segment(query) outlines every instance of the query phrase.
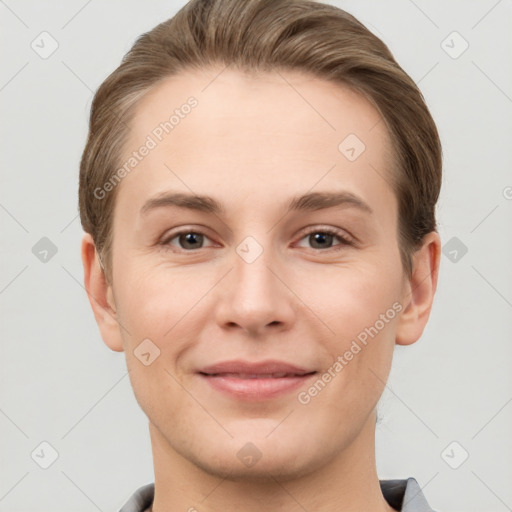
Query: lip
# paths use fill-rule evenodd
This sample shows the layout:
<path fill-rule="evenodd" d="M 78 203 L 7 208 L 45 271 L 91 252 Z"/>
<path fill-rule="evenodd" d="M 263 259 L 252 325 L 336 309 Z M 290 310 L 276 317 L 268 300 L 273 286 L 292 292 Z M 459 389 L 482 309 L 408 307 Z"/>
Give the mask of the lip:
<path fill-rule="evenodd" d="M 229 361 L 224 361 L 201 369 L 199 373 L 214 374 L 250 374 L 267 375 L 277 373 L 281 373 L 299 375 L 303 375 L 312 372 L 313 370 L 302 368 L 286 362 L 277 360 L 268 360 L 257 362 L 252 362 L 241 360 L 233 360 Z"/>
<path fill-rule="evenodd" d="M 238 399 L 257 401 L 269 400 L 290 392 L 305 384 L 318 372 L 310 370 L 285 362 L 274 360 L 269 360 L 253 363 L 240 360 L 235 361 L 225 361 L 201 369 L 198 373 L 201 379 L 205 380 L 213 389 L 230 395 Z"/>

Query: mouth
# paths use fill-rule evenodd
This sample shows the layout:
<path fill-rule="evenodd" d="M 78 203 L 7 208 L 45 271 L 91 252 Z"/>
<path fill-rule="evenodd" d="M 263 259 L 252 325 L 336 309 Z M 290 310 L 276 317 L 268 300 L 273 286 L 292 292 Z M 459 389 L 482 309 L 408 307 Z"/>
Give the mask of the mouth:
<path fill-rule="evenodd" d="M 279 373 L 271 374 L 246 374 L 232 373 L 210 374 L 199 372 L 200 377 L 208 383 L 211 388 L 223 394 L 239 400 L 256 401 L 263 401 L 277 398 L 298 389 L 302 386 L 305 386 L 308 382 L 318 372 L 312 372 L 300 375 Z"/>
<path fill-rule="evenodd" d="M 294 377 L 303 377 L 317 372 L 311 372 L 303 374 L 285 373 L 260 373 L 256 374 L 242 373 L 209 373 L 199 372 L 200 374 L 211 377 L 225 377 L 243 379 L 274 379 Z"/>

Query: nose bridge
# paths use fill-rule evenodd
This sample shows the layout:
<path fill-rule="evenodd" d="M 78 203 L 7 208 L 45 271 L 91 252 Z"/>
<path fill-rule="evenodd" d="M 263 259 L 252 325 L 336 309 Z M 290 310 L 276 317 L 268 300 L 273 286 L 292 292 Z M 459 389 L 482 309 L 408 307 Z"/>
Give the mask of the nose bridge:
<path fill-rule="evenodd" d="M 273 254 L 273 245 L 271 242 L 271 235 L 259 235 L 257 240 L 256 236 L 249 235 L 242 240 L 235 249 L 236 255 L 234 258 L 234 277 L 235 281 L 234 285 L 238 295 L 247 299 L 255 301 L 264 298 L 268 304 L 272 301 L 272 297 L 279 293 L 276 289 L 279 286 L 275 276 L 270 270 L 270 268 L 279 266 L 275 254 Z"/>
<path fill-rule="evenodd" d="M 280 274 L 281 263 L 273 248 L 272 237 L 266 234 L 257 236 L 246 236 L 235 248 L 232 260 L 233 269 L 228 280 L 220 292 L 217 313 L 219 322 L 225 324 L 236 324 L 247 330 L 257 331 L 272 323 L 289 323 L 293 315 L 292 294 L 287 293 L 287 288 L 275 274 Z"/>

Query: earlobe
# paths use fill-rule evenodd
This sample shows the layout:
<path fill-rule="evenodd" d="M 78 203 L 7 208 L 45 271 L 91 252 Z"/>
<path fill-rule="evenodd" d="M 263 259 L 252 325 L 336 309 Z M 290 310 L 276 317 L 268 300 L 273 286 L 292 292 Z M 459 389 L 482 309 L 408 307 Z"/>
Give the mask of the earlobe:
<path fill-rule="evenodd" d="M 417 341 L 423 332 L 430 314 L 437 285 L 439 270 L 441 247 L 440 238 L 437 232 L 431 232 L 425 236 L 422 247 L 413 255 L 413 268 L 411 278 L 407 280 L 402 297 L 403 310 L 398 321 L 396 333 L 396 344 L 403 345 L 408 345 Z"/>
<path fill-rule="evenodd" d="M 123 351 L 123 346 L 120 328 L 117 317 L 117 311 L 114 298 L 112 286 L 107 283 L 104 271 L 101 266 L 98 254 L 96 250 L 93 238 L 89 233 L 85 233 L 82 240 L 81 254 L 84 271 L 84 285 L 97 323 L 103 340 L 111 350 L 120 352 Z"/>

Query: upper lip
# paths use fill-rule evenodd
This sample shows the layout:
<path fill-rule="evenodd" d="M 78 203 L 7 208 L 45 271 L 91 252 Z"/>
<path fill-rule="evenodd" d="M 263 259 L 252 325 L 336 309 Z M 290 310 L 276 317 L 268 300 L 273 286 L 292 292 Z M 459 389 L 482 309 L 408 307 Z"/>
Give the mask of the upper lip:
<path fill-rule="evenodd" d="M 315 372 L 312 370 L 305 369 L 283 361 L 273 360 L 266 360 L 258 362 L 252 362 L 240 360 L 232 360 L 217 363 L 213 365 L 202 368 L 199 373 L 209 374 L 209 375 L 226 373 L 245 374 L 255 374 L 260 375 L 281 373 L 297 375 L 304 375 Z"/>

